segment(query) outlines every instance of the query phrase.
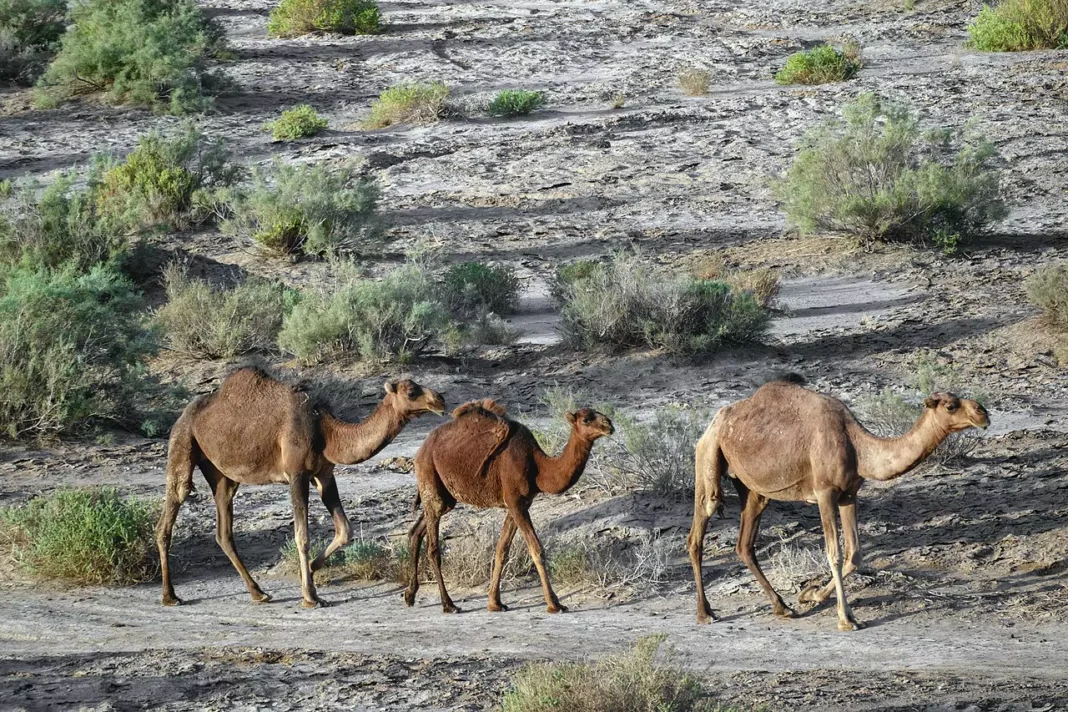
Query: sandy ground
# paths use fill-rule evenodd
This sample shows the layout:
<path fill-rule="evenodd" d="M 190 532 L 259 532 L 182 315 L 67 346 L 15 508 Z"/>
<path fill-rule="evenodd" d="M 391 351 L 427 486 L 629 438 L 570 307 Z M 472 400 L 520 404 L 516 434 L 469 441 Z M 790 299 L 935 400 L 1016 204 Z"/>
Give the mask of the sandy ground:
<path fill-rule="evenodd" d="M 892 484 L 866 486 L 859 511 L 866 565 L 848 586 L 863 632 L 838 634 L 831 605 L 789 621 L 774 620 L 758 588 L 733 554 L 738 502 L 710 526 L 705 574 L 720 622 L 704 628 L 693 624 L 693 585 L 683 546 L 692 505 L 635 493 L 610 496 L 591 487 L 535 503 L 534 522 L 546 536 L 660 536 L 671 555 L 661 584 L 639 591 L 560 588 L 571 613 L 549 617 L 529 580 L 514 581 L 504 595 L 513 611 L 490 615 L 481 590 L 456 590 L 461 616 L 442 615 L 432 586 L 407 610 L 394 584 L 325 586 L 326 609 L 301 611 L 295 582 L 277 573 L 278 550 L 292 531 L 285 489 L 245 488 L 237 497 L 237 547 L 275 603 L 255 607 L 212 538 L 214 510 L 202 493 L 182 509 L 174 551 L 181 608 L 161 608 L 156 584 L 120 589 L 67 590 L 11 579 L 0 583 L 0 709 L 488 709 L 497 704 L 514 668 L 529 660 L 596 657 L 622 649 L 646 633 L 667 632 L 680 664 L 702 676 L 720 700 L 776 710 L 1068 710 L 1068 474 L 1068 383 L 1019 285 L 1039 265 L 1068 256 L 1068 143 L 1064 52 L 982 55 L 961 45 L 976 3 L 921 0 L 908 12 L 901 3 L 657 0 L 382 3 L 389 30 L 379 37 L 267 40 L 264 0 L 204 2 L 226 27 L 238 57 L 221 68 L 235 86 L 200 123 L 209 135 L 224 135 L 250 163 L 363 158 L 364 170 L 380 179 L 394 243 L 373 269 L 387 268 L 408 248 L 436 249 L 448 259 L 493 258 L 516 266 L 526 289 L 518 344 L 457 359 L 433 356 L 408 367 L 453 404 L 474 397 L 498 397 L 535 426 L 548 423 L 538 397 L 547 385 L 571 386 L 640 416 L 671 402 L 711 409 L 747 394 L 770 374 L 798 370 L 815 387 L 856 403 L 886 387 L 904 387 L 923 352 L 955 367 L 967 391 L 985 393 L 995 422 L 980 446 L 961 466 L 927 468 Z M 928 125 L 969 125 L 994 140 L 1002 155 L 1010 218 L 959 259 L 899 247 L 863 254 L 833 238 L 791 238 L 767 186 L 786 165 L 800 136 L 861 90 L 874 90 L 912 104 Z M 738 264 L 776 267 L 788 277 L 767 343 L 691 364 L 653 354 L 579 355 L 560 343 L 544 280 L 560 260 L 631 247 L 658 262 L 685 268 L 700 252 L 719 248 Z M 125 152 L 149 129 L 172 130 L 177 119 L 83 101 L 52 111 L 30 111 L 26 91 L 0 91 L 0 177 L 45 176 L 100 151 Z M 6 448 L 0 455 L 0 505 L 62 486 L 114 483 L 133 495 L 161 495 L 166 442 L 117 435 L 111 444 L 74 443 L 48 448 Z M 777 503 L 764 516 L 760 554 L 774 583 L 790 599 L 821 566 L 819 518 L 814 508 Z M 355 528 L 369 536 L 397 535 L 408 525 L 413 478 L 367 463 L 342 472 L 341 491 Z M 469 118 L 365 133 L 354 127 L 381 89 L 402 80 L 445 80 Z M 220 282 L 255 273 L 306 284 L 323 266 L 279 264 L 211 231 L 170 237 L 160 244 L 168 254 L 196 254 L 196 270 Z M 865 68 L 854 82 L 813 88 L 778 88 L 770 75 L 791 51 L 850 35 L 864 46 Z M 327 134 L 292 144 L 273 144 L 261 127 L 283 107 L 309 101 L 332 121 Z M 520 121 L 487 119 L 473 109 L 494 91 L 512 87 L 547 90 L 549 108 Z M 367 413 L 390 374 L 342 364 L 329 373 L 345 382 L 354 415 Z M 212 389 L 227 365 L 161 360 L 157 367 L 199 392 Z M 499 514 L 460 511 L 448 516 L 446 537 L 458 540 L 499 527 Z M 713 85 L 707 97 L 684 97 L 674 79 L 688 65 L 710 69 Z M 412 455 L 436 420 L 414 422 L 378 459 Z M 312 528 L 328 533 L 327 513 L 316 505 Z M 609 108 L 614 94 L 627 96 L 622 110 Z"/>

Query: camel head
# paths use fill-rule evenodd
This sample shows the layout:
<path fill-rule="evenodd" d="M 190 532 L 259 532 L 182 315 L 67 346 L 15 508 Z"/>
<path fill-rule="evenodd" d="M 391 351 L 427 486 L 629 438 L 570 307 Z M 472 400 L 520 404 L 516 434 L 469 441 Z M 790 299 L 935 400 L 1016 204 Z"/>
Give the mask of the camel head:
<path fill-rule="evenodd" d="M 577 434 L 591 441 L 614 433 L 614 427 L 610 419 L 605 415 L 590 408 L 583 408 L 572 413 L 567 413 L 566 418 Z"/>
<path fill-rule="evenodd" d="M 391 401 L 391 405 L 401 414 L 414 417 L 429 412 L 443 415 L 445 411 L 445 402 L 440 394 L 409 379 L 390 381 L 385 384 L 386 399 Z"/>
<path fill-rule="evenodd" d="M 934 393 L 924 401 L 924 405 L 945 428 L 947 432 L 957 432 L 973 427 L 985 429 L 990 425 L 989 415 L 984 407 L 976 401 L 967 399 L 962 399 L 952 393 Z"/>

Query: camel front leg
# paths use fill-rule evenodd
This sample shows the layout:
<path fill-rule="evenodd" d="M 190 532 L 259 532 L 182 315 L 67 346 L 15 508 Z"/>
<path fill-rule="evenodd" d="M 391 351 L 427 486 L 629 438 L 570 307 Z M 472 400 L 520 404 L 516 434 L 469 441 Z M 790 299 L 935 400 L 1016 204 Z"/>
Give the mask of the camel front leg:
<path fill-rule="evenodd" d="M 862 558 L 859 546 L 859 538 L 855 498 L 845 502 L 840 498 L 838 508 L 842 526 L 842 537 L 844 541 L 844 563 L 842 571 L 842 577 L 843 581 L 859 568 Z M 835 589 L 833 576 L 822 588 L 818 582 L 806 587 L 799 596 L 799 602 L 808 603 L 823 603 Z"/>
<path fill-rule="evenodd" d="M 294 537 L 298 553 L 302 592 L 302 607 L 307 608 L 321 607 L 323 603 L 317 596 L 309 559 L 308 514 L 308 504 L 310 483 L 307 473 L 296 473 L 290 477 L 290 490 L 294 521 Z"/>
<path fill-rule="evenodd" d="M 862 625 L 855 620 L 845 595 L 842 579 L 836 512 L 839 494 L 829 490 L 818 493 L 817 497 L 824 533 L 827 559 L 830 567 L 838 603 L 838 629 L 844 631 L 852 631 L 860 629 Z"/>
<path fill-rule="evenodd" d="M 708 520 L 710 516 L 704 503 L 703 486 L 702 481 L 698 478 L 695 489 L 695 500 L 693 521 L 687 541 L 687 546 L 692 566 L 697 592 L 697 623 L 702 624 L 717 620 L 706 598 L 702 575 L 703 543 Z"/>
<path fill-rule="evenodd" d="M 503 604 L 500 599 L 500 583 L 504 567 L 510 552 L 511 544 L 517 529 L 517 525 L 510 514 L 506 511 L 501 533 L 497 544 L 489 591 L 487 609 L 492 612 L 507 611 L 508 607 Z"/>
<path fill-rule="evenodd" d="M 233 501 L 239 485 L 226 477 L 209 463 L 202 462 L 201 467 L 213 491 L 217 513 L 217 526 L 216 539 L 218 544 L 242 578 L 254 603 L 268 603 L 272 598 L 262 590 L 251 576 L 241 559 L 234 544 L 233 533 Z"/>
<path fill-rule="evenodd" d="M 735 485 L 742 503 L 742 510 L 739 534 L 736 546 L 736 552 L 768 596 L 773 608 L 773 613 L 778 616 L 788 618 L 794 617 L 795 613 L 774 589 L 762 571 L 755 553 L 755 543 L 759 530 L 759 524 L 762 513 L 768 503 L 768 498 L 752 492 L 739 481 L 735 479 Z"/>
<path fill-rule="evenodd" d="M 509 514 L 523 535 L 527 543 L 530 556 L 538 572 L 543 588 L 543 593 L 549 614 L 567 611 L 567 607 L 562 605 L 553 590 L 549 581 L 545 559 L 544 549 L 535 531 L 528 512 L 524 506 L 520 504 L 508 509 Z"/>
<path fill-rule="evenodd" d="M 420 551 L 426 532 L 426 522 L 424 514 L 421 510 L 416 521 L 409 530 L 408 535 L 409 577 L 409 582 L 404 594 L 405 603 L 409 607 L 414 605 L 415 597 L 419 587 L 419 569 Z"/>
<path fill-rule="evenodd" d="M 312 561 L 311 568 L 313 572 L 322 568 L 331 555 L 351 542 L 351 526 L 343 508 L 332 466 L 327 468 L 316 476 L 315 483 L 321 499 L 331 513 L 334 525 L 335 533 L 334 538 L 323 552 Z"/>
<path fill-rule="evenodd" d="M 439 537 L 440 516 L 436 511 L 425 510 L 426 524 L 425 522 L 428 551 L 437 581 L 442 607 L 444 613 L 456 613 L 460 610 L 453 602 L 447 592 L 441 568 L 441 557 Z"/>

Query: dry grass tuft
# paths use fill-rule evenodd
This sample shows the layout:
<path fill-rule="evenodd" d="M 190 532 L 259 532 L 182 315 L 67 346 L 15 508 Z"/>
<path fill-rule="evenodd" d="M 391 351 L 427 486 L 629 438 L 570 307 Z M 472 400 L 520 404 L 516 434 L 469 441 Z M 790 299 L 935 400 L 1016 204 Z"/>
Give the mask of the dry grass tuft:
<path fill-rule="evenodd" d="M 707 94 L 710 86 L 710 72 L 699 68 L 688 68 L 679 73 L 678 77 L 679 85 L 684 94 L 691 96 L 703 96 Z"/>
<path fill-rule="evenodd" d="M 372 105 L 370 117 L 362 124 L 365 129 L 379 129 L 398 124 L 413 124 L 417 125 L 434 123 L 446 115 L 446 104 L 450 91 L 445 84 L 437 82 L 424 84 L 405 83 L 391 87 L 382 93 Z"/>

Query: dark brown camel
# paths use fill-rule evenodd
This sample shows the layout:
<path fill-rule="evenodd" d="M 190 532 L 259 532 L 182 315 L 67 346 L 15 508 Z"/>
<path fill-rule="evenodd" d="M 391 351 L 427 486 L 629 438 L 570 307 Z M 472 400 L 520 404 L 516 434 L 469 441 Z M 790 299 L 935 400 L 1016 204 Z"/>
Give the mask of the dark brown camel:
<path fill-rule="evenodd" d="M 491 400 L 467 403 L 455 410 L 453 419 L 432 431 L 416 456 L 415 466 L 419 489 L 416 505 L 421 500 L 422 512 L 409 532 L 410 578 L 404 598 L 407 605 L 412 607 L 419 586 L 418 563 L 422 539 L 426 536 L 430 558 L 438 584 L 443 611 L 450 614 L 459 610 L 448 595 L 442 576 L 439 537 L 440 518 L 459 502 L 483 508 L 503 508 L 507 511 L 496 550 L 490 585 L 488 607 L 490 611 L 508 610 L 500 601 L 500 578 L 517 528 L 522 532 L 541 581 L 548 612 L 553 613 L 566 610 L 560 603 L 548 580 L 543 548 L 536 534 L 529 515 L 530 504 L 539 493 L 559 494 L 574 486 L 583 472 L 595 440 L 615 432 L 609 417 L 586 407 L 566 416 L 573 430 L 563 451 L 558 457 L 550 457 L 543 452 L 528 428 L 506 417 L 503 409 Z"/>
<path fill-rule="evenodd" d="M 833 577 L 825 586 L 811 586 L 801 593 L 799 601 L 820 603 L 836 592 L 839 630 L 848 631 L 862 627 L 854 617 L 846 599 L 842 580 L 858 568 L 861 558 L 858 542 L 856 496 L 865 480 L 892 481 L 916 467 L 950 434 L 973 427 L 987 428 L 990 418 L 981 404 L 946 393 L 935 393 L 925 400 L 925 411 L 909 432 L 897 438 L 878 438 L 866 430 L 840 400 L 807 390 L 792 382 L 774 381 L 764 385 L 751 397 L 720 409 L 696 446 L 696 479 L 694 519 L 687 543 L 697 586 L 697 620 L 704 624 L 715 618 L 705 596 L 701 570 L 703 539 L 708 519 L 721 505 L 721 479 L 726 473 L 732 480 L 741 500 L 742 512 L 736 551 L 769 597 L 775 614 L 786 618 L 795 616 L 762 573 L 754 550 L 761 514 L 770 500 L 799 501 L 818 504 L 823 525 L 826 553 Z M 839 552 L 836 510 L 841 517 L 845 552 L 844 572 Z"/>
<path fill-rule="evenodd" d="M 271 600 L 251 577 L 234 547 L 232 528 L 233 499 L 240 484 L 289 484 L 301 573 L 303 607 L 320 606 L 311 573 L 320 567 L 331 554 L 351 540 L 351 527 L 343 509 L 333 471 L 336 464 L 354 464 L 370 458 L 393 440 L 411 418 L 427 412 L 445 413 L 441 395 L 408 379 L 385 384 L 385 397 L 373 413 L 361 423 L 346 423 L 312 401 L 309 395 L 256 369 L 247 368 L 230 375 L 215 393 L 199 397 L 188 405 L 171 430 L 168 455 L 166 499 L 156 530 L 162 573 L 162 604 L 179 605 L 171 582 L 168 556 L 176 514 L 192 487 L 193 468 L 199 467 L 214 494 L 217 514 L 217 541 L 243 579 L 255 603 Z M 328 548 L 309 565 L 307 512 L 309 484 L 313 480 L 334 521 L 335 535 Z"/>

